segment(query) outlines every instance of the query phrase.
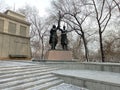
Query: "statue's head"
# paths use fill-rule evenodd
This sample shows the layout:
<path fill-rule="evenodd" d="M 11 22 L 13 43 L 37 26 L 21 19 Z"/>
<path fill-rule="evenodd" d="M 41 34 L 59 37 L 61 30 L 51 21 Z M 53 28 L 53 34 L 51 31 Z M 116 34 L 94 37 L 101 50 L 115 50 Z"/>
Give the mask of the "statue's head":
<path fill-rule="evenodd" d="M 53 25 L 53 28 L 56 28 L 56 25 Z"/>
<path fill-rule="evenodd" d="M 65 30 L 65 26 L 63 26 L 63 30 Z"/>

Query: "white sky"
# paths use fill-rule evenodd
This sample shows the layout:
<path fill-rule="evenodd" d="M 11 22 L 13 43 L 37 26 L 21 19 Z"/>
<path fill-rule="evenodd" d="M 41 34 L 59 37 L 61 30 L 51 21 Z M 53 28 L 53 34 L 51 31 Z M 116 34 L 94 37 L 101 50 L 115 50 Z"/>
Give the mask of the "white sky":
<path fill-rule="evenodd" d="M 39 10 L 40 16 L 43 16 L 47 14 L 47 13 L 46 9 L 50 7 L 50 2 L 53 0 L 4 0 L 5 3 L 13 9 L 14 9 L 14 6 L 16 10 L 17 9 L 21 7 L 26 5 L 27 4 L 31 6 L 34 6 Z"/>

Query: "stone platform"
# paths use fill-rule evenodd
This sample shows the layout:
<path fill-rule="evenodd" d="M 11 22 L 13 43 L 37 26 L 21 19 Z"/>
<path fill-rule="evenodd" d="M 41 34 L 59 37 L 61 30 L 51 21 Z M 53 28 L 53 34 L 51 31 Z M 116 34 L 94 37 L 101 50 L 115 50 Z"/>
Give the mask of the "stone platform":
<path fill-rule="evenodd" d="M 60 78 L 61 79 L 65 81 L 65 83 L 66 83 L 86 88 L 90 90 L 120 90 L 120 63 L 103 63 L 95 62 L 97 63 L 91 62 L 79 63 L 73 62 L 68 65 L 68 61 L 67 63 L 58 63 L 60 64 L 55 63 L 55 66 L 60 67 L 60 66 L 63 67 L 61 70 L 53 71 L 53 74 Z"/>
<path fill-rule="evenodd" d="M 49 50 L 46 54 L 45 58 L 46 57 L 45 59 L 48 60 L 59 60 L 72 61 L 73 57 L 72 55 L 72 51 L 68 51 L 60 50 Z"/>

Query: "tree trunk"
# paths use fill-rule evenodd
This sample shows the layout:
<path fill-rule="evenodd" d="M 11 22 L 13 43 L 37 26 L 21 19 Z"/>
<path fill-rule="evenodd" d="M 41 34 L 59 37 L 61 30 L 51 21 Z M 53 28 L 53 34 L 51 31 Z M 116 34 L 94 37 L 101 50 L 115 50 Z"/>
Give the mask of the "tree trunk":
<path fill-rule="evenodd" d="M 44 52 L 43 54 L 44 50 L 44 46 L 43 41 L 42 39 L 42 48 L 41 55 L 41 59 L 45 58 L 44 57 Z"/>
<path fill-rule="evenodd" d="M 103 47 L 102 39 L 102 35 L 101 30 L 99 30 L 99 34 L 100 46 L 101 56 L 102 62 L 105 62 L 104 52 Z"/>
<path fill-rule="evenodd" d="M 85 56 L 87 63 L 89 61 L 88 58 L 88 50 L 86 40 L 83 32 L 82 36 L 84 45 L 85 51 Z"/>

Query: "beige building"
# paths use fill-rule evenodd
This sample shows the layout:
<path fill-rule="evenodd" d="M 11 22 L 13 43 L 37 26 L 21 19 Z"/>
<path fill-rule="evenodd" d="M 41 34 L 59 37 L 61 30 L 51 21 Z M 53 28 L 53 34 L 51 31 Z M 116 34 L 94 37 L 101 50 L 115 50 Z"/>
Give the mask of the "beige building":
<path fill-rule="evenodd" d="M 4 13 L 0 13 L 0 59 L 18 58 L 31 58 L 31 54 L 30 43 L 29 31 L 30 23 L 26 22 L 25 17 L 24 15 L 14 12 L 10 10 L 8 10 Z"/>

